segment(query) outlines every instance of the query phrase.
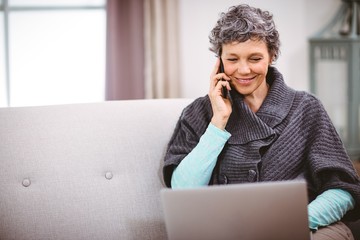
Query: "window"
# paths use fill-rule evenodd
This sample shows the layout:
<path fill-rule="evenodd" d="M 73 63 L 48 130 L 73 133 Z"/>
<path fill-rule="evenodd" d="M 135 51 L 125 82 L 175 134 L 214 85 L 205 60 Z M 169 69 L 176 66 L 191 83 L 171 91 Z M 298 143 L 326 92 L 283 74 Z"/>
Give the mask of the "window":
<path fill-rule="evenodd" d="M 4 28 L 0 29 L 3 33 L 4 38 L 0 42 L 4 51 L 3 62 L 0 61 L 0 69 L 4 69 L 6 74 L 1 77 L 0 94 L 7 97 L 0 98 L 0 105 L 15 106 L 44 105 L 103 101 L 105 93 L 105 65 L 106 33 L 106 21 L 105 0 L 24 0 L 3 0 L 3 6 L 1 14 Z"/>
<path fill-rule="evenodd" d="M 6 40 L 2 37 L 0 37 L 0 107 L 8 106 L 7 105 L 7 94 L 6 75 L 5 54 L 5 44 L 4 40 Z M 0 36 L 4 36 L 4 15 L 3 11 L 0 11 Z"/>

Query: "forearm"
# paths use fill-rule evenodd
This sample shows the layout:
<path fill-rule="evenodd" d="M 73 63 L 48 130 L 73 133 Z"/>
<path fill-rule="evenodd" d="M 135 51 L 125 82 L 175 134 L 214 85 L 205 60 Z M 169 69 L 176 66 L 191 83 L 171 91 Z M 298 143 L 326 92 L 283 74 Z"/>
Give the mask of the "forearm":
<path fill-rule="evenodd" d="M 355 202 L 352 196 L 347 191 L 339 189 L 331 189 L 324 192 L 308 205 L 309 224 L 309 228 L 316 230 L 321 226 L 326 226 L 338 221 L 342 219 L 346 212 L 354 208 Z"/>
<path fill-rule="evenodd" d="M 196 147 L 183 159 L 179 165 L 174 171 L 171 180 L 171 184 L 172 188 L 188 188 L 208 185 L 209 182 L 218 157 L 228 139 L 230 138 L 231 134 L 218 128 L 211 124 L 209 124 L 208 128 L 200 139 L 200 140 Z"/>

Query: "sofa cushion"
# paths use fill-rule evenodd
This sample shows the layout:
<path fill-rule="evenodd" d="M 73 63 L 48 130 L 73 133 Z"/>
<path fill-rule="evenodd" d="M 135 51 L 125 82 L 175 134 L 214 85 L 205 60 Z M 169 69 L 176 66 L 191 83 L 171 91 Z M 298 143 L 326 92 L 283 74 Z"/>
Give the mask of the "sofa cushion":
<path fill-rule="evenodd" d="M 166 146 L 182 110 L 190 101 L 186 99 L 163 99 L 161 100 L 138 100 L 36 107 L 12 108 L 0 108 L 0 134 L 1 138 L 0 151 L 0 239 L 165 239 L 165 233 L 159 191 L 163 186 L 161 175 L 162 161 Z"/>

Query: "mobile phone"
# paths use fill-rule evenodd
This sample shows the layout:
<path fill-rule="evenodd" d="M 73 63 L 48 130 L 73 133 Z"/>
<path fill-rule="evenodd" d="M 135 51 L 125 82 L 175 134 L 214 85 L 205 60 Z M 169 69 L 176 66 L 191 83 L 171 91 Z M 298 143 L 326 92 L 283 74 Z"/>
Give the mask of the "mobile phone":
<path fill-rule="evenodd" d="M 222 86 L 222 94 L 223 98 L 227 98 L 228 96 L 228 89 L 224 86 Z M 224 73 L 224 68 L 223 63 L 221 58 L 221 54 L 220 56 L 220 62 L 219 73 Z M 221 79 L 220 81 L 226 81 L 222 79 Z"/>

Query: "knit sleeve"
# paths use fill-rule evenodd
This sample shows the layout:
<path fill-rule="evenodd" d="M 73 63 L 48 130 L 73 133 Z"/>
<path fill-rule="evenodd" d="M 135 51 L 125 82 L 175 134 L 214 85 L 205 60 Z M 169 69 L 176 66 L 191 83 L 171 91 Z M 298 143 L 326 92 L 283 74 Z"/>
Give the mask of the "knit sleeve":
<path fill-rule="evenodd" d="M 184 109 L 176 125 L 175 129 L 171 138 L 168 144 L 164 159 L 163 174 L 164 181 L 166 186 L 169 187 L 171 186 L 171 178 L 174 170 L 185 157 L 196 147 L 200 140 L 200 138 L 205 132 L 210 122 L 212 114 L 211 105 L 208 96 L 197 99 L 192 103 Z"/>
<path fill-rule="evenodd" d="M 308 151 L 307 155 L 308 161 L 309 175 L 311 180 L 310 185 L 315 196 L 317 196 L 329 189 L 341 189 L 349 192 L 355 201 L 355 208 L 349 212 L 344 216 L 349 220 L 359 219 L 360 215 L 360 181 L 351 161 L 340 138 L 327 113 L 319 100 L 313 97 L 304 102 L 304 112 L 303 121 L 306 122 L 304 131 L 308 132 L 307 140 L 308 139 L 307 147 Z"/>

